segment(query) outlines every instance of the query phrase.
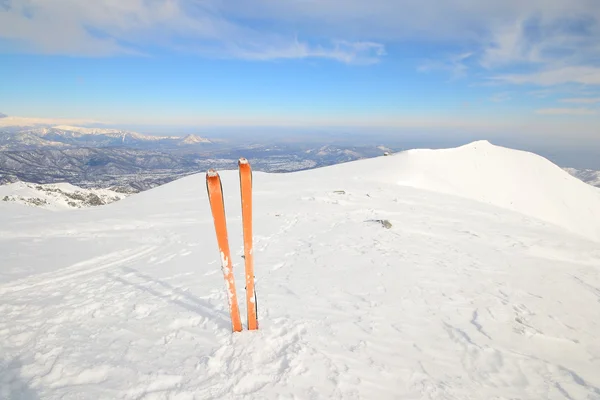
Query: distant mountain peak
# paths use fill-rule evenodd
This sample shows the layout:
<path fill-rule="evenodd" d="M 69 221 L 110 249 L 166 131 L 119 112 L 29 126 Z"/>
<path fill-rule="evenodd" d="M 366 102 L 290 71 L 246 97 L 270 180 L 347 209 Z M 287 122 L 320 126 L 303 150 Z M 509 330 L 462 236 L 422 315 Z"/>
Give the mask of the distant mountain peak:
<path fill-rule="evenodd" d="M 211 141 L 207 139 L 197 135 L 193 134 L 189 134 L 182 138 L 181 143 L 184 144 L 188 144 L 207 143 L 211 143 Z"/>
<path fill-rule="evenodd" d="M 5 114 L 0 112 L 0 118 L 6 118 L 9 116 Z"/>

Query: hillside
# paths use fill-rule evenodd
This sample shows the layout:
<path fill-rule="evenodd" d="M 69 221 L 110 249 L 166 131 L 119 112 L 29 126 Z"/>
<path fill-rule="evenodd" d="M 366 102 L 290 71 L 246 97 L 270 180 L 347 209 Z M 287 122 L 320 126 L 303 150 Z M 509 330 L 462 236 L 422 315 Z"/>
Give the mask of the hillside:
<path fill-rule="evenodd" d="M 39 184 L 23 182 L 17 182 L 5 185 L 0 185 L 0 201 L 15 203 L 55 210 L 91 207 L 105 205 L 126 198 L 125 194 L 106 189 L 85 189 L 74 186 L 67 183 L 51 184 Z"/>
<path fill-rule="evenodd" d="M 65 399 L 273 399 L 277 398 L 390 399 L 600 399 L 600 347 L 596 336 L 600 326 L 600 256 L 597 211 L 600 207 L 597 191 L 537 156 L 478 142 L 456 149 L 415 151 L 288 174 L 254 173 L 255 265 L 259 331 L 232 334 L 216 241 L 202 174 L 195 174 L 102 207 L 58 213 L 0 202 L 0 313 L 0 398 Z M 238 296 L 244 295 L 238 171 L 221 171 Z M 246 317 L 245 302 L 240 302 L 242 317 Z"/>

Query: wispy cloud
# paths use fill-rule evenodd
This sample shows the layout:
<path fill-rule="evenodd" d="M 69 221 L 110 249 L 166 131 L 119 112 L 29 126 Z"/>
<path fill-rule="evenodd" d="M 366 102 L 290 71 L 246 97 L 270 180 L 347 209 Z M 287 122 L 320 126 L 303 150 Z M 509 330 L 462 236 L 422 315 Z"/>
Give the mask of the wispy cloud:
<path fill-rule="evenodd" d="M 493 80 L 510 84 L 531 84 L 541 86 L 552 86 L 566 84 L 600 85 L 600 68 L 596 62 L 600 57 L 600 46 L 597 40 L 600 35 L 600 10 L 590 2 L 582 0 L 572 4 L 572 8 L 566 7 L 566 3 L 559 1 L 549 1 L 549 9 L 541 9 L 534 13 L 525 14 L 513 23 L 492 32 L 492 38 L 489 44 L 485 46 L 481 58 L 481 65 L 491 71 Z M 508 73 L 496 72 L 509 69 Z"/>
<path fill-rule="evenodd" d="M 157 49 L 170 51 L 199 53 L 213 57 L 233 57 L 254 60 L 305 58 L 324 58 L 345 63 L 370 64 L 378 62 L 394 44 L 408 43 L 445 46 L 439 55 L 436 49 L 424 57 L 430 60 L 420 65 L 419 71 L 444 70 L 456 78 L 471 72 L 476 64 L 498 83 L 549 86 L 571 82 L 588 85 L 600 85 L 600 68 L 596 62 L 600 57 L 600 8 L 595 0 L 510 0 L 491 2 L 476 0 L 448 0 L 432 6 L 427 2 L 412 0 L 332 0 L 323 1 L 222 0 L 2 0 L 0 8 L 0 49 L 41 53 L 96 56 L 123 55 L 148 55 Z M 461 49 L 448 58 L 448 48 Z"/>
<path fill-rule="evenodd" d="M 493 102 L 504 102 L 509 101 L 512 97 L 510 93 L 506 92 L 500 92 L 502 93 L 497 93 L 490 97 L 490 100 Z"/>
<path fill-rule="evenodd" d="M 600 85 L 600 67 L 588 66 L 572 66 L 555 69 L 542 71 L 533 73 L 517 74 L 502 74 L 491 77 L 490 79 L 500 82 L 515 84 L 534 84 L 542 86 L 551 86 L 568 83 L 574 83 L 588 85 Z"/>
<path fill-rule="evenodd" d="M 297 40 L 293 42 L 280 43 L 278 46 L 262 46 L 258 48 L 237 47 L 228 55 L 244 59 L 253 60 L 291 59 L 302 58 L 319 58 L 330 59 L 350 64 L 371 64 L 378 63 L 382 57 L 386 54 L 385 48 L 382 44 L 370 42 L 357 42 L 335 41 L 328 45 L 312 45 Z"/>
<path fill-rule="evenodd" d="M 466 62 L 473 54 L 471 51 L 450 56 L 445 59 L 435 60 L 428 60 L 422 63 L 417 69 L 421 72 L 428 72 L 434 70 L 442 70 L 449 71 L 454 79 L 464 77 L 469 69 Z"/>
<path fill-rule="evenodd" d="M 548 115 L 570 115 L 577 116 L 590 115 L 594 115 L 598 114 L 598 110 L 587 108 L 548 108 L 544 109 L 535 110 L 537 114 Z"/>
<path fill-rule="evenodd" d="M 303 58 L 324 58 L 346 63 L 361 64 L 375 64 L 385 53 L 384 45 L 375 41 L 359 40 L 333 40 L 329 38 L 311 38 L 309 31 L 306 40 L 299 40 L 297 32 L 283 32 L 255 24 L 244 24 L 235 22 L 232 16 L 227 17 L 218 0 L 199 2 L 191 0 L 118 1 L 110 0 L 100 0 L 85 2 L 70 0 L 52 0 L 31 2 L 26 0 L 3 0 L 6 4 L 0 12 L 0 47 L 38 53 L 92 56 L 139 55 L 151 55 L 151 48 L 161 48 L 176 52 L 199 53 L 218 58 L 239 58 L 251 60 L 261 60 Z"/>
<path fill-rule="evenodd" d="M 560 99 L 560 102 L 566 103 L 585 104 L 599 104 L 600 102 L 600 98 L 589 98 L 585 97 L 587 98 L 568 98 Z"/>

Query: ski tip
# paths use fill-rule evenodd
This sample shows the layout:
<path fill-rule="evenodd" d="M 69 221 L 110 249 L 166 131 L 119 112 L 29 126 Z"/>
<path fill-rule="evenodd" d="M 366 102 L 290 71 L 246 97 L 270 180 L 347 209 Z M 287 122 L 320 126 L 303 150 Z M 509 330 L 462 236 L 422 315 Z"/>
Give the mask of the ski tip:
<path fill-rule="evenodd" d="M 240 165 L 244 165 L 249 164 L 248 160 L 246 158 L 242 157 L 238 161 Z"/>
<path fill-rule="evenodd" d="M 217 171 L 213 169 L 209 169 L 207 172 L 207 177 L 217 177 L 218 175 Z"/>

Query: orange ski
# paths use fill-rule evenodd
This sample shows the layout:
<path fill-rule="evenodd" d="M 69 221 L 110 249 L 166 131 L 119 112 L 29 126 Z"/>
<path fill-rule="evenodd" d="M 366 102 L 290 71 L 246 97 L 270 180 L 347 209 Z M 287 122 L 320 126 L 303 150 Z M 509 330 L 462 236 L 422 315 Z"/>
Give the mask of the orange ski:
<path fill-rule="evenodd" d="M 253 239 L 252 228 L 252 171 L 249 162 L 244 158 L 240 158 L 238 162 L 240 183 L 243 230 L 246 293 L 247 315 L 248 330 L 254 330 L 258 329 L 256 297 L 254 287 Z"/>
<path fill-rule="evenodd" d="M 223 197 L 221 180 L 219 175 L 215 170 L 211 169 L 206 173 L 206 182 L 210 205 L 212 213 L 220 255 L 222 269 L 226 284 L 229 308 L 232 321 L 232 328 L 234 332 L 240 332 L 242 327 L 236 292 L 227 232 L 225 211 Z"/>

